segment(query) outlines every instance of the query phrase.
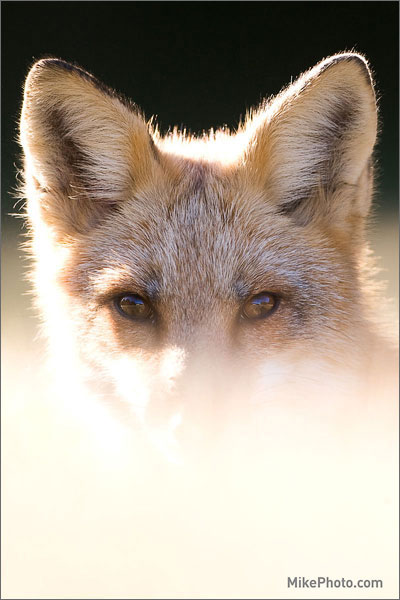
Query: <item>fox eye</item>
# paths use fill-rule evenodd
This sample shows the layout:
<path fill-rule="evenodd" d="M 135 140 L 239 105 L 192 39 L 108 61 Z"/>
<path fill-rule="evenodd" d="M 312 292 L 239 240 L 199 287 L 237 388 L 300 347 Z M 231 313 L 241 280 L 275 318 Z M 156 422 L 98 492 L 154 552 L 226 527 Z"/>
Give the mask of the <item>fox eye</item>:
<path fill-rule="evenodd" d="M 153 317 L 153 312 L 149 303 L 144 299 L 138 295 L 129 293 L 125 293 L 125 294 L 118 296 L 114 301 L 119 312 L 124 316 L 132 319 L 141 320 L 148 320 Z"/>
<path fill-rule="evenodd" d="M 247 319 L 250 320 L 262 319 L 270 315 L 277 307 L 279 303 L 279 300 L 276 295 L 268 292 L 262 292 L 249 298 L 244 304 L 242 310 L 242 316 Z"/>

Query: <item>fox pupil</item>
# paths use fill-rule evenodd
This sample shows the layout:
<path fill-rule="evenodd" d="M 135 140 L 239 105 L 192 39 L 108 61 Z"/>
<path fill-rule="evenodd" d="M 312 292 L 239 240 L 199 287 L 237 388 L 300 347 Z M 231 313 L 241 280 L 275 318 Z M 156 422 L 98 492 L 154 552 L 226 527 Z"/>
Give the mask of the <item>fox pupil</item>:
<path fill-rule="evenodd" d="M 263 292 L 248 299 L 244 305 L 243 310 L 243 314 L 245 318 L 250 319 L 258 319 L 263 318 L 269 316 L 278 305 L 278 300 L 274 294 Z"/>
<path fill-rule="evenodd" d="M 152 311 L 148 303 L 144 299 L 139 296 L 135 294 L 125 294 L 116 298 L 116 304 L 119 311 L 124 316 L 135 319 L 142 319 L 140 320 L 149 319 L 152 315 Z"/>

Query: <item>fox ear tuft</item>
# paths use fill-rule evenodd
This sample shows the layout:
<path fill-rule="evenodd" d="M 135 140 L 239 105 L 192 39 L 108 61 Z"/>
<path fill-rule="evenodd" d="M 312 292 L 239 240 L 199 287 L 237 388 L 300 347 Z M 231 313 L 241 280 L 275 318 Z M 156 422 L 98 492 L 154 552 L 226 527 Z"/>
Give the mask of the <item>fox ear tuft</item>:
<path fill-rule="evenodd" d="M 246 166 L 260 184 L 266 187 L 279 206 L 280 213 L 296 215 L 302 223 L 310 220 L 318 210 L 329 214 L 329 206 L 313 201 L 323 190 L 326 203 L 334 191 L 346 189 L 358 196 L 358 188 L 369 180 L 365 175 L 370 173 L 371 157 L 377 134 L 377 109 L 372 77 L 366 61 L 361 55 L 350 53 L 343 53 L 328 58 L 303 75 L 258 112 L 248 124 L 251 141 L 246 152 Z M 357 199 L 347 211 L 367 214 L 370 198 L 364 194 L 364 199 Z"/>
<path fill-rule="evenodd" d="M 134 105 L 131 105 L 84 70 L 58 59 L 45 59 L 36 63 L 30 71 L 26 81 L 20 127 L 20 138 L 25 157 L 25 171 L 26 185 L 36 190 L 36 194 L 31 193 L 41 205 L 42 218 L 46 219 L 56 226 L 79 231 L 89 226 L 101 216 L 102 212 L 120 202 L 148 177 L 156 157 L 155 147 L 144 119 Z"/>

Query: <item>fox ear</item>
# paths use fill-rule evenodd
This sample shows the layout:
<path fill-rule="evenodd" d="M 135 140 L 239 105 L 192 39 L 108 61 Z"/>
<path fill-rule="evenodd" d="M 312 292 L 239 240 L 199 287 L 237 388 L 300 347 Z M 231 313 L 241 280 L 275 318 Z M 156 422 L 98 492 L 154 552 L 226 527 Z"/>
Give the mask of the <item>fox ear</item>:
<path fill-rule="evenodd" d="M 302 76 L 256 114 L 248 125 L 251 139 L 246 156 L 246 168 L 251 170 L 253 176 L 270 192 L 269 197 L 275 198 L 280 212 L 291 215 L 304 224 L 316 216 L 329 215 L 329 219 L 368 214 L 370 199 L 370 159 L 377 135 L 377 117 L 376 102 L 371 74 L 364 58 L 357 54 L 348 53 L 333 56 L 323 61 Z M 345 195 L 351 196 L 352 200 L 346 202 Z"/>
<path fill-rule="evenodd" d="M 156 150 L 144 120 L 135 107 L 130 105 L 84 70 L 57 59 L 44 59 L 34 65 L 28 75 L 25 87 L 20 129 L 20 138 L 25 156 L 25 178 L 29 203 L 34 202 L 42 220 L 69 235 L 86 230 L 131 193 L 135 187 L 146 180 L 156 159 Z"/>

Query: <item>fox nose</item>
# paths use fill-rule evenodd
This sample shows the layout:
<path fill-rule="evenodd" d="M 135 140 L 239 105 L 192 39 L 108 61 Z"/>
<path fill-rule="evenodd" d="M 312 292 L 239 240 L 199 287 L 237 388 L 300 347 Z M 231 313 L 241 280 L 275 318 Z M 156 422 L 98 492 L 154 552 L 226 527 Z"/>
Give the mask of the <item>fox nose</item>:
<path fill-rule="evenodd" d="M 180 424 L 173 433 L 178 443 L 190 456 L 195 457 L 199 451 L 201 456 L 212 458 L 223 440 L 230 439 L 234 440 L 248 417 L 248 396 L 250 392 L 247 379 L 248 373 L 246 369 L 240 368 L 238 362 L 235 358 L 227 356 L 221 356 L 210 351 L 209 356 L 188 356 L 186 367 L 177 382 L 175 392 L 180 408 Z"/>
<path fill-rule="evenodd" d="M 174 395 L 183 408 L 187 417 L 195 420 L 210 419 L 217 421 L 222 416 L 226 410 L 232 410 L 235 403 L 240 402 L 244 392 L 243 375 L 235 357 L 210 349 L 208 353 L 194 354 L 187 353 L 186 357 L 185 366 L 176 382 L 174 390 Z"/>
<path fill-rule="evenodd" d="M 216 398 L 221 397 L 223 392 L 228 388 L 229 378 L 227 377 L 228 365 L 228 361 L 219 356 L 215 356 L 213 352 L 208 355 L 193 356 L 188 355 L 185 367 L 177 383 L 175 393 L 185 400 L 191 402 L 197 399 L 213 403 Z"/>
<path fill-rule="evenodd" d="M 174 347 L 164 351 L 158 366 L 158 375 L 147 410 L 147 420 L 150 425 L 162 427 L 179 415 L 182 425 L 178 428 L 179 432 L 191 432 L 191 436 L 195 435 L 195 431 L 209 431 L 215 428 L 220 420 L 223 407 L 230 395 L 230 382 L 228 362 L 225 358 L 211 351 L 207 354 L 192 353 L 181 348 Z"/>

